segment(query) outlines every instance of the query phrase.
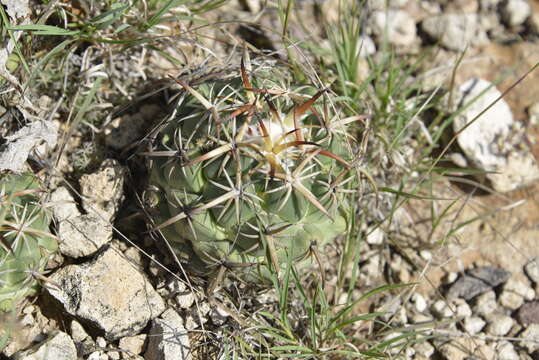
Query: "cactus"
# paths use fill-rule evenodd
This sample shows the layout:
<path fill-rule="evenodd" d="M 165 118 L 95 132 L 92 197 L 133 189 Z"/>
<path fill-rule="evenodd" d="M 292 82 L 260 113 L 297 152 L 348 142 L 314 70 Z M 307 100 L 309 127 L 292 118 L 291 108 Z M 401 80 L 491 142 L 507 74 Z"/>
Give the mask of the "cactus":
<path fill-rule="evenodd" d="M 40 201 L 39 181 L 31 174 L 16 175 L 12 174 L 0 175 L 0 311 L 9 311 L 15 308 L 17 304 L 27 296 L 33 294 L 38 288 L 37 278 L 43 270 L 51 254 L 57 250 L 57 242 L 55 236 L 49 233 L 50 219 Z"/>
<path fill-rule="evenodd" d="M 178 255 L 204 266 L 222 263 L 257 271 L 250 273 L 267 279 L 270 267 L 278 272 L 290 258 L 297 264 L 303 264 L 315 244 L 320 246 L 346 232 L 350 218 L 348 193 L 357 191 L 359 173 L 352 165 L 354 152 L 358 147 L 347 127 L 360 117 L 341 119 L 328 93 L 323 90 L 316 92 L 309 86 L 292 88 L 286 83 L 291 76 L 287 69 L 263 59 L 255 68 L 245 55 L 239 70 L 224 79 L 203 81 L 193 87 L 181 80 L 176 80 L 184 89 L 175 112 L 160 127 L 148 155 L 150 171 L 150 184 L 146 197 L 153 207 L 156 225 L 153 230 L 160 230 Z"/>

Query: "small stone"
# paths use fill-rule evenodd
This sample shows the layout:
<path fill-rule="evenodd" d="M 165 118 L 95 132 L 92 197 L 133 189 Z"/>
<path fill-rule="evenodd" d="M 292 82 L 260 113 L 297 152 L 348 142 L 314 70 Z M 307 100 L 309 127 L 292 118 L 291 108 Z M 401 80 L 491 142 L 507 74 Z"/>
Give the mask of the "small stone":
<path fill-rule="evenodd" d="M 506 0 L 503 5 L 502 10 L 502 17 L 504 21 L 508 26 L 513 27 L 517 26 L 522 25 L 531 14 L 531 8 L 529 4 L 526 0 Z"/>
<path fill-rule="evenodd" d="M 524 302 L 524 298 L 520 295 L 513 292 L 507 291 L 503 291 L 500 295 L 499 300 L 500 304 L 505 307 L 509 309 L 514 310 L 518 309 L 523 303 Z"/>
<path fill-rule="evenodd" d="M 462 51 L 469 45 L 481 45 L 489 41 L 484 31 L 480 28 L 477 14 L 444 14 L 437 16 L 429 17 L 421 23 L 422 28 L 429 36 L 438 41 L 449 50 Z"/>
<path fill-rule="evenodd" d="M 426 341 L 422 341 L 413 346 L 417 354 L 424 356 L 429 359 L 434 353 L 435 349 L 430 342 Z"/>
<path fill-rule="evenodd" d="M 376 46 L 374 42 L 371 37 L 361 35 L 358 40 L 360 48 L 359 51 L 359 56 L 362 57 L 367 57 L 372 55 L 376 53 Z M 378 227 L 377 230 L 379 229 Z M 367 241 L 368 243 L 368 238 Z"/>
<path fill-rule="evenodd" d="M 433 320 L 433 318 L 427 314 L 421 313 L 412 313 L 410 317 L 410 323 L 414 324 L 418 324 L 432 322 Z"/>
<path fill-rule="evenodd" d="M 83 341 L 89 336 L 85 330 L 80 323 L 74 320 L 71 323 L 71 335 L 72 339 L 76 342 L 81 342 Z"/>
<path fill-rule="evenodd" d="M 59 223 L 58 237 L 60 238 L 59 245 L 60 252 L 64 255 L 74 258 L 88 256 L 94 253 L 111 240 L 113 232 L 112 225 L 101 217 L 93 214 L 86 214 L 64 220 Z"/>
<path fill-rule="evenodd" d="M 468 333 L 472 335 L 479 333 L 484 327 L 486 323 L 482 318 L 475 316 L 471 317 L 469 317 L 464 319 L 464 330 Z"/>
<path fill-rule="evenodd" d="M 120 353 L 116 351 L 110 351 L 112 352 L 107 352 L 107 355 L 110 360 L 119 360 L 120 358 Z"/>
<path fill-rule="evenodd" d="M 472 311 L 470 307 L 466 301 L 462 299 L 456 299 L 452 301 L 452 305 L 454 306 L 455 310 L 455 315 L 459 318 L 464 318 L 468 317 L 472 315 Z"/>
<path fill-rule="evenodd" d="M 376 228 L 371 232 L 367 235 L 366 242 L 370 245 L 379 245 L 383 244 L 384 238 L 384 233 L 381 228 Z"/>
<path fill-rule="evenodd" d="M 104 349 L 107 347 L 107 343 L 105 339 L 102 337 L 97 337 L 96 340 L 96 345 L 101 348 Z"/>
<path fill-rule="evenodd" d="M 61 360 L 77 360 L 77 351 L 72 339 L 65 333 L 59 332 L 48 338 L 46 341 L 39 345 L 37 349 L 31 349 L 15 355 L 14 358 L 21 360 L 46 360 L 50 359 Z"/>
<path fill-rule="evenodd" d="M 153 324 L 150 332 L 148 345 L 145 354 L 145 358 L 149 359 L 170 360 L 184 360 L 191 359 L 191 353 L 188 334 L 184 327 L 182 318 L 173 309 L 168 309 L 157 319 L 153 320 Z"/>
<path fill-rule="evenodd" d="M 453 313 L 451 309 L 444 300 L 438 300 L 433 304 L 431 309 L 432 309 L 433 314 L 439 318 L 448 318 L 453 316 Z"/>
<path fill-rule="evenodd" d="M 527 349 L 529 353 L 531 353 L 539 349 L 539 324 L 531 324 L 518 336 L 522 339 L 530 340 L 532 341 L 523 341 L 519 343 Z"/>
<path fill-rule="evenodd" d="M 517 313 L 517 318 L 520 323 L 524 326 L 531 324 L 539 324 L 539 301 L 534 301 L 525 304 L 520 307 Z"/>
<path fill-rule="evenodd" d="M 527 275 L 530 279 L 532 281 L 535 283 L 539 283 L 539 257 L 533 259 L 525 265 L 524 269 Z"/>
<path fill-rule="evenodd" d="M 140 334 L 140 335 L 125 337 L 121 338 L 119 342 L 119 348 L 129 353 L 129 355 L 137 355 L 142 353 L 144 344 L 146 340 L 147 336 L 146 334 Z"/>
<path fill-rule="evenodd" d="M 442 280 L 445 285 L 448 285 L 454 283 L 458 278 L 458 273 L 456 272 L 447 272 L 443 278 L 443 280 Z"/>
<path fill-rule="evenodd" d="M 457 338 L 457 339 L 447 342 L 443 344 L 439 347 L 439 351 L 443 359 L 448 360 L 464 360 L 468 356 L 469 352 L 463 343 L 466 340 L 462 338 Z"/>
<path fill-rule="evenodd" d="M 494 336 L 503 336 L 507 334 L 511 329 L 515 321 L 509 316 L 502 314 L 493 314 L 488 317 L 489 324 L 486 329 L 487 333 Z"/>
<path fill-rule="evenodd" d="M 481 280 L 474 277 L 468 276 L 463 276 L 453 283 L 449 289 L 447 295 L 448 299 L 457 298 L 464 298 L 465 300 L 469 300 L 475 297 L 480 294 L 484 293 L 490 290 L 491 288 L 488 284 Z"/>
<path fill-rule="evenodd" d="M 471 276 L 481 280 L 490 285 L 491 287 L 495 287 L 506 282 L 510 278 L 511 274 L 503 269 L 490 266 L 483 266 L 471 270 L 467 273 Z"/>
<path fill-rule="evenodd" d="M 372 21 L 371 25 L 374 33 L 380 41 L 385 38 L 391 44 L 401 49 L 405 49 L 413 45 L 416 41 L 416 26 L 414 20 L 407 12 L 399 10 L 390 10 L 386 11 L 375 11 L 372 16 Z"/>
<path fill-rule="evenodd" d="M 414 307 L 416 311 L 421 313 L 425 311 L 427 308 L 427 303 L 425 299 L 422 295 L 418 293 L 414 293 L 411 299 L 414 304 Z"/>
<path fill-rule="evenodd" d="M 515 350 L 513 344 L 507 341 L 500 341 L 496 347 L 496 351 L 498 354 L 498 360 L 518 360 L 520 359 L 518 354 Z"/>
<path fill-rule="evenodd" d="M 490 314 L 494 312 L 498 307 L 494 291 L 490 291 L 478 296 L 475 300 L 475 304 L 473 307 L 473 312 L 478 315 L 485 316 Z"/>
<path fill-rule="evenodd" d="M 420 257 L 424 259 L 426 261 L 431 261 L 433 258 L 432 252 L 431 252 L 428 250 L 420 250 L 419 253 Z"/>
<path fill-rule="evenodd" d="M 68 219 L 76 217 L 80 215 L 77 205 L 74 199 L 71 195 L 67 188 L 63 187 L 59 187 L 51 193 L 49 201 L 49 205 L 51 208 L 54 218 L 59 222 Z"/>

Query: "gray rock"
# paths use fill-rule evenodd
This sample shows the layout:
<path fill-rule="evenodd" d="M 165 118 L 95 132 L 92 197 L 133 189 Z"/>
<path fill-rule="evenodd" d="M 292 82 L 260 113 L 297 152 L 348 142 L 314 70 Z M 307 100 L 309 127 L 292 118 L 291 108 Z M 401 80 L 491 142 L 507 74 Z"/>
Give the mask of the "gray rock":
<path fill-rule="evenodd" d="M 518 360 L 520 359 L 518 354 L 515 350 L 513 344 L 507 341 L 502 341 L 497 344 L 496 349 L 497 354 L 498 352 L 498 360 Z"/>
<path fill-rule="evenodd" d="M 486 316 L 494 312 L 498 307 L 498 305 L 494 291 L 489 291 L 479 296 L 475 300 L 475 304 L 473 307 L 473 313 L 483 316 Z"/>
<path fill-rule="evenodd" d="M 518 336 L 522 339 L 527 339 L 519 343 L 527 349 L 529 353 L 531 353 L 539 349 L 539 324 L 531 324 Z"/>
<path fill-rule="evenodd" d="M 458 144 L 477 169 L 493 172 L 486 175 L 495 190 L 501 192 L 507 192 L 531 184 L 539 179 L 539 169 L 535 160 L 524 140 L 525 133 L 518 130 L 509 106 L 503 99 L 499 100 L 486 113 L 482 112 L 502 94 L 489 82 L 481 79 L 475 78 L 468 81 L 459 87 L 458 103 L 467 108 L 453 121 L 453 129 L 457 136 Z M 479 116 L 475 121 L 470 122 Z M 472 124 L 465 128 L 470 123 Z"/>
<path fill-rule="evenodd" d="M 77 360 L 77 351 L 72 339 L 66 333 L 58 332 L 43 343 L 39 344 L 37 348 L 31 349 L 15 355 L 14 360 L 48 360 L 52 359 L 57 360 Z"/>
<path fill-rule="evenodd" d="M 52 211 L 54 218 L 59 222 L 64 220 L 73 218 L 81 215 L 77 207 L 77 205 L 74 199 L 69 192 L 67 188 L 63 187 L 59 187 L 51 193 L 48 203 Z"/>
<path fill-rule="evenodd" d="M 511 274 L 503 269 L 490 266 L 482 266 L 468 271 L 469 275 L 483 281 L 492 287 L 495 287 L 506 282 L 510 278 Z"/>
<path fill-rule="evenodd" d="M 529 262 L 525 265 L 524 269 L 529 279 L 535 283 L 539 283 L 539 258 L 534 258 Z"/>
<path fill-rule="evenodd" d="M 62 254 L 73 258 L 77 258 L 91 255 L 112 240 L 113 230 L 112 225 L 101 217 L 93 214 L 80 215 L 80 216 L 64 220 L 59 223 L 58 230 L 58 235 L 60 239 L 59 244 L 59 249 Z"/>
<path fill-rule="evenodd" d="M 464 298 L 465 300 L 469 300 L 475 297 L 480 294 L 484 293 L 490 290 L 492 288 L 488 284 L 481 280 L 474 277 L 468 276 L 463 276 L 451 285 L 447 293 L 447 297 L 450 299 L 453 298 Z"/>
<path fill-rule="evenodd" d="M 49 278 L 53 283 L 58 284 L 59 288 L 53 287 L 48 288 L 49 293 L 64 305 L 66 311 L 72 315 L 85 319 L 102 330 L 108 340 L 114 340 L 124 336 L 134 335 L 146 326 L 147 322 L 160 314 L 164 309 L 164 303 L 145 277 L 139 272 L 113 248 L 108 248 L 90 262 L 77 265 L 68 265 L 58 271 Z"/>
<path fill-rule="evenodd" d="M 473 316 L 471 317 L 465 318 L 463 323 L 464 327 L 464 330 L 469 334 L 473 335 L 478 333 L 483 329 L 486 324 L 486 322 L 481 318 L 477 316 Z"/>
<path fill-rule="evenodd" d="M 371 25 L 373 32 L 379 40 L 379 42 L 386 38 L 389 43 L 397 47 L 397 49 L 407 49 L 416 43 L 416 26 L 414 20 L 407 12 L 399 10 L 389 10 L 387 11 L 375 11 L 372 16 Z"/>
<path fill-rule="evenodd" d="M 488 325 L 486 329 L 487 333 L 494 336 L 505 336 L 511 329 L 514 323 L 514 321 L 511 317 L 504 314 L 493 314 L 488 317 Z"/>
<path fill-rule="evenodd" d="M 184 360 L 191 359 L 191 353 L 188 334 L 184 327 L 182 318 L 173 309 L 168 309 L 157 319 L 153 320 L 153 324 L 149 334 L 149 340 L 145 356 L 146 359 L 159 360 Z"/>
<path fill-rule="evenodd" d="M 517 318 L 520 324 L 524 326 L 531 324 L 539 324 L 539 301 L 534 301 L 525 304 L 520 307 L 517 313 Z"/>
<path fill-rule="evenodd" d="M 517 26 L 522 25 L 531 14 L 531 7 L 527 0 L 507 0 L 503 3 L 502 10 L 502 17 L 504 21 L 508 26 L 513 27 Z"/>
<path fill-rule="evenodd" d="M 421 25 L 423 30 L 432 38 L 440 42 L 440 44 L 448 49 L 458 51 L 463 51 L 467 46 L 474 45 L 481 45 L 489 42 L 486 34 L 479 25 L 478 14 L 445 14 L 428 18 L 423 21 Z"/>
<path fill-rule="evenodd" d="M 105 219 L 112 221 L 121 204 L 123 197 L 123 186 L 125 181 L 126 169 L 113 159 L 108 159 L 102 162 L 100 169 L 94 173 L 83 175 L 79 181 L 81 189 L 83 207 L 88 213 L 100 215 Z"/>

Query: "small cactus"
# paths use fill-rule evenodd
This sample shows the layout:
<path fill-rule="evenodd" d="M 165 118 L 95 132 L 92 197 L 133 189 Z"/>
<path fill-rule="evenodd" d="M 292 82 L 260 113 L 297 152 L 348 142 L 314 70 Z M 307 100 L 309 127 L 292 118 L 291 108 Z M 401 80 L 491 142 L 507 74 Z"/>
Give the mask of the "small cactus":
<path fill-rule="evenodd" d="M 191 264 L 200 259 L 203 265 L 228 264 L 257 271 L 251 272 L 267 279 L 269 267 L 279 271 L 290 257 L 295 263 L 301 263 L 310 253 L 314 244 L 322 245 L 346 232 L 350 221 L 348 194 L 357 190 L 358 175 L 352 164 L 357 145 L 348 128 L 349 124 L 361 117 L 340 118 L 335 103 L 329 101 L 330 95 L 307 86 L 292 88 L 286 83 L 291 76 L 287 69 L 263 60 L 255 68 L 245 56 L 239 71 L 225 79 L 205 81 L 193 87 L 177 79 L 184 90 L 176 110 L 160 128 L 150 151 L 144 154 L 149 156 L 150 176 L 149 199 L 154 209 L 156 229 L 160 229 L 178 255 L 188 258 Z"/>
<path fill-rule="evenodd" d="M 0 175 L 0 311 L 10 311 L 23 299 L 37 290 L 38 283 L 36 278 L 43 270 L 51 254 L 57 250 L 57 242 L 55 236 L 49 233 L 50 219 L 40 201 L 39 181 L 31 174 L 16 175 L 12 174 L 6 175 Z"/>

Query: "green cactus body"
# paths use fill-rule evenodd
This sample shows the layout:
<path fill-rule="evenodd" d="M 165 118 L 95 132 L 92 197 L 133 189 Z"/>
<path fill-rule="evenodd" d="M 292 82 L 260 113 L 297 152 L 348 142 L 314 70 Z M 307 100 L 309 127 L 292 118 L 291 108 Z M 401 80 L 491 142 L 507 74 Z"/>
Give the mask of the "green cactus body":
<path fill-rule="evenodd" d="M 225 80 L 202 83 L 194 89 L 180 81 L 185 90 L 175 114 L 162 126 L 150 153 L 150 180 L 153 190 L 157 226 L 179 254 L 207 266 L 223 261 L 230 263 L 255 264 L 255 273 L 267 278 L 268 266 L 283 267 L 290 256 L 297 263 L 308 255 L 313 244 L 322 245 L 347 231 L 348 222 L 346 190 L 357 187 L 357 175 L 350 165 L 356 145 L 345 124 L 334 112 L 335 106 L 324 99 L 322 91 L 313 94 L 312 87 L 291 89 L 286 82 L 291 76 L 286 70 L 266 61 L 249 73 L 242 64 L 241 71 Z"/>
<path fill-rule="evenodd" d="M 57 242 L 55 237 L 49 233 L 50 220 L 39 201 L 39 184 L 36 178 L 29 174 L 19 175 L 0 175 L 0 311 L 9 311 L 26 296 L 30 295 L 36 291 L 38 285 L 35 275 L 43 270 L 51 254 L 57 250 Z"/>

